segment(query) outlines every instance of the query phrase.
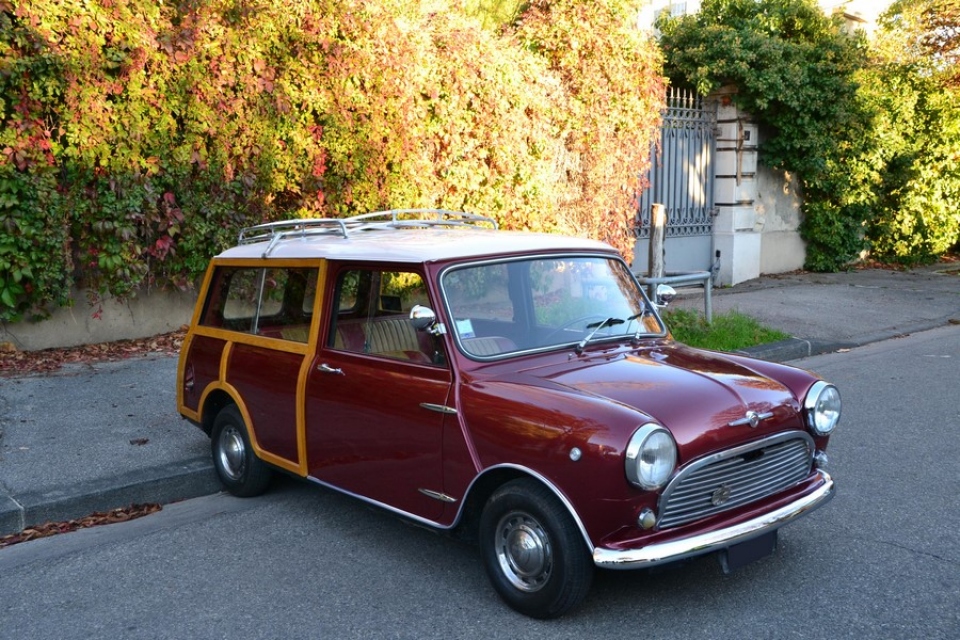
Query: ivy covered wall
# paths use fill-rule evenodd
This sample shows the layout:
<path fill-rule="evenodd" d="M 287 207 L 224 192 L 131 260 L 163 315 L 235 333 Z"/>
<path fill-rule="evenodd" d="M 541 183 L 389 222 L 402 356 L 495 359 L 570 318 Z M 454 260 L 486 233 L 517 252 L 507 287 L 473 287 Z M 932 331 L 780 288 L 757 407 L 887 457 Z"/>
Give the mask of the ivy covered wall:
<path fill-rule="evenodd" d="M 42 317 L 68 302 L 75 286 L 87 290 L 94 308 L 103 297 L 124 297 L 152 287 L 190 287 L 213 254 L 234 242 L 239 227 L 284 217 L 337 217 L 386 208 L 435 207 L 470 210 L 497 218 L 504 228 L 570 232 L 608 240 L 629 255 L 633 238 L 634 200 L 657 126 L 664 85 L 658 45 L 636 29 L 634 4 L 625 0 L 536 0 L 506 23 L 492 26 L 464 12 L 457 0 L 231 0 L 33 0 L 28 3 L 0 2 L 0 322 Z"/>

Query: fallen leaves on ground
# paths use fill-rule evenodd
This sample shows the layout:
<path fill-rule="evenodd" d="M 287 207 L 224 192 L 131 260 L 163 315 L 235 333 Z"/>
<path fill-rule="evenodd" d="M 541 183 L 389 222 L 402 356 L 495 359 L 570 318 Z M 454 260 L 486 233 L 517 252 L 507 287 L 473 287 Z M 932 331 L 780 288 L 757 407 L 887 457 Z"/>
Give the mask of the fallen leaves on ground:
<path fill-rule="evenodd" d="M 127 507 L 114 509 L 106 512 L 96 512 L 82 518 L 60 522 L 50 522 L 29 527 L 18 533 L 0 537 L 0 549 L 16 544 L 59 534 L 102 525 L 128 521 L 160 511 L 162 508 L 160 504 L 152 503 L 145 504 L 132 504 Z"/>
<path fill-rule="evenodd" d="M 185 335 L 185 331 L 181 330 L 146 338 L 124 340 L 72 347 L 48 349 L 36 351 L 12 351 L 0 350 L 0 376 L 20 375 L 52 372 L 58 370 L 65 364 L 89 363 L 113 361 L 148 355 L 177 355 Z"/>
<path fill-rule="evenodd" d="M 883 262 L 868 257 L 853 265 L 852 269 L 857 271 L 871 269 L 877 270 L 898 271 L 904 272 L 912 270 L 916 266 L 911 264 L 892 262 Z M 934 264 L 941 266 L 949 266 L 960 263 L 960 253 L 949 253 L 938 257 Z M 951 270 L 944 273 L 956 273 Z"/>

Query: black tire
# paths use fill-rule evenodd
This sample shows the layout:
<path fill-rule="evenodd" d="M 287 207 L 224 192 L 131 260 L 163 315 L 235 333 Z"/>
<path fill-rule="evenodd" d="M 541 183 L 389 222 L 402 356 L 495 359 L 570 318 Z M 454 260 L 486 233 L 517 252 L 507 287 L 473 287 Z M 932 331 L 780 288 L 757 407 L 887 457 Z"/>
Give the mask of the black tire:
<path fill-rule="evenodd" d="M 238 408 L 231 404 L 222 409 L 216 416 L 212 431 L 211 448 L 214 465 L 221 482 L 231 494 L 241 497 L 251 497 L 263 494 L 268 487 L 272 476 L 272 470 L 261 460 L 254 453 L 244 421 Z"/>
<path fill-rule="evenodd" d="M 583 537 L 568 511 L 556 496 L 540 483 L 530 479 L 518 479 L 505 484 L 492 495 L 483 509 L 479 529 L 481 556 L 490 581 L 502 599 L 515 610 L 531 617 L 542 619 L 559 617 L 579 605 L 587 595 L 593 578 L 594 566 Z"/>

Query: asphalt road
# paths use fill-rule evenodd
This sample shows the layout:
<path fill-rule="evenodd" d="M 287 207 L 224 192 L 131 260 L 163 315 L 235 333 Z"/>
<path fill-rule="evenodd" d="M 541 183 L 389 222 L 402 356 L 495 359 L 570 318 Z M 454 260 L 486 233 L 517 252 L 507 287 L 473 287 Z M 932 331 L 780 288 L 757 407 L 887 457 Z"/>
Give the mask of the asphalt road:
<path fill-rule="evenodd" d="M 162 512 L 133 522 L 53 537 L 0 550 L 0 637 L 49 638 L 676 638 L 957 639 L 960 633 L 960 404 L 960 327 L 954 326 L 796 362 L 820 373 L 841 387 L 845 412 L 829 451 L 839 493 L 831 504 L 782 530 L 778 554 L 725 577 L 711 557 L 657 573 L 600 572 L 585 606 L 566 618 L 546 623 L 525 618 L 502 606 L 488 585 L 475 548 L 408 524 L 329 491 L 285 480 L 265 497 L 243 501 L 222 494 L 167 506 Z"/>

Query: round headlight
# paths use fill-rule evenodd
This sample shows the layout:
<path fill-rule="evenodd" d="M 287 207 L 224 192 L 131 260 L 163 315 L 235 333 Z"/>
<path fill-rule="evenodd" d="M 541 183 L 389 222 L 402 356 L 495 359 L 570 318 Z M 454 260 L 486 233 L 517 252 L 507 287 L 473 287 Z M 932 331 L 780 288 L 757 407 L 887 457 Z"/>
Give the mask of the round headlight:
<path fill-rule="evenodd" d="M 834 386 L 822 381 L 819 381 L 812 386 L 805 399 L 804 406 L 809 429 L 816 435 L 824 436 L 830 434 L 835 428 L 839 420 L 841 409 L 841 401 L 839 392 Z"/>
<path fill-rule="evenodd" d="M 627 479 L 633 484 L 645 490 L 657 490 L 666 484 L 676 465 L 677 455 L 676 445 L 670 433 L 664 428 L 654 424 L 646 424 L 635 432 L 628 443 L 625 462 Z"/>

